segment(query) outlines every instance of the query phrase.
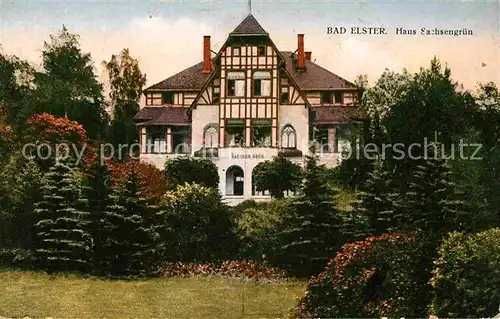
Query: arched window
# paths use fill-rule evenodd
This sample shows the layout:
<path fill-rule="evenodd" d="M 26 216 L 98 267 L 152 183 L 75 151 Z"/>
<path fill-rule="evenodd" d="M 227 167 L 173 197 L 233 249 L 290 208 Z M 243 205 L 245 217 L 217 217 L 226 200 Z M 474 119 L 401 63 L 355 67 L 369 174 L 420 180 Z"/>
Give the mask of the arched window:
<path fill-rule="evenodd" d="M 287 124 L 283 127 L 281 137 L 281 147 L 284 148 L 296 148 L 296 132 L 292 125 Z"/>
<path fill-rule="evenodd" d="M 242 196 L 244 193 L 244 173 L 242 168 L 236 165 L 233 165 L 227 169 L 226 174 L 226 196 Z"/>
<path fill-rule="evenodd" d="M 204 147 L 211 148 L 217 148 L 219 140 L 218 139 L 218 129 L 216 124 L 210 124 L 205 127 L 203 139 Z"/>

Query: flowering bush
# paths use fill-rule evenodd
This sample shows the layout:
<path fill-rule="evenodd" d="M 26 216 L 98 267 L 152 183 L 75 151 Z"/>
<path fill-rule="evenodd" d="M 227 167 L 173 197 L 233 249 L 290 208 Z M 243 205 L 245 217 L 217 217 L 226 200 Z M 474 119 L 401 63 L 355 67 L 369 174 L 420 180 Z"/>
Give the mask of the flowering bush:
<path fill-rule="evenodd" d="M 38 141 L 43 142 L 62 143 L 62 142 L 85 143 L 87 140 L 86 132 L 82 125 L 75 121 L 72 121 L 65 117 L 59 117 L 46 113 L 36 114 L 32 116 L 27 120 L 28 130 L 28 138 L 33 139 L 27 142 L 34 142 Z"/>
<path fill-rule="evenodd" d="M 286 272 L 251 260 L 231 260 L 217 263 L 183 263 L 181 262 L 171 263 L 160 269 L 159 275 L 169 277 L 189 277 L 202 275 L 213 276 L 220 276 L 228 278 L 252 279 L 260 281 L 277 281 L 284 280 L 287 276 Z"/>
<path fill-rule="evenodd" d="M 415 288 L 420 284 L 413 273 L 416 258 L 412 252 L 418 250 L 416 237 L 397 234 L 392 234 L 368 238 L 364 240 L 344 245 L 341 251 L 337 253 L 336 257 L 329 261 L 324 272 L 309 280 L 306 293 L 300 300 L 298 306 L 292 310 L 292 315 L 297 318 L 324 317 L 370 317 L 393 316 L 424 316 L 426 305 L 418 305 L 418 296 L 411 295 L 419 290 Z"/>
<path fill-rule="evenodd" d="M 143 191 L 143 196 L 151 202 L 158 202 L 167 189 L 167 183 L 163 172 L 151 164 L 130 159 L 123 162 L 108 161 L 108 166 L 110 170 L 110 177 L 113 188 L 121 184 L 132 172 L 136 173 L 139 179 L 141 187 Z"/>

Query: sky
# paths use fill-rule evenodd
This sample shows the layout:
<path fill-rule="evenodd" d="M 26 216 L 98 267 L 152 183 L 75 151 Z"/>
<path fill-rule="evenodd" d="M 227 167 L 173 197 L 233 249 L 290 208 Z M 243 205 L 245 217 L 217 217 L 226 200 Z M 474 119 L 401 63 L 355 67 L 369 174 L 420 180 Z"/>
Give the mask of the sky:
<path fill-rule="evenodd" d="M 297 47 L 297 33 L 305 33 L 305 51 L 312 51 L 312 60 L 340 76 L 352 81 L 360 74 L 366 74 L 372 85 L 386 68 L 398 72 L 405 68 L 412 72 L 428 66 L 434 55 L 451 68 L 453 77 L 467 89 L 474 89 L 478 82 L 493 81 L 500 85 L 500 1 L 294 1 L 253 1 L 251 12 L 269 34 L 281 51 L 295 51 Z M 247 1 L 202 0 L 194 1 L 165 0 L 153 1 L 36 1 L 0 1 L 0 37 L 1 49 L 4 54 L 14 54 L 40 66 L 43 44 L 65 24 L 72 33 L 79 34 L 82 51 L 91 53 L 99 77 L 105 78 L 101 63 L 125 48 L 129 48 L 131 55 L 138 59 L 142 71 L 147 74 L 148 86 L 158 82 L 202 60 L 202 47 L 203 35 L 212 35 L 212 48 L 215 52 L 221 47 L 227 36 L 248 14 Z M 474 31 L 472 36 L 449 36 L 395 35 L 395 28 L 416 29 L 426 28 L 459 29 L 466 28 Z M 386 27 L 389 35 L 327 34 L 326 29 L 330 27 Z"/>

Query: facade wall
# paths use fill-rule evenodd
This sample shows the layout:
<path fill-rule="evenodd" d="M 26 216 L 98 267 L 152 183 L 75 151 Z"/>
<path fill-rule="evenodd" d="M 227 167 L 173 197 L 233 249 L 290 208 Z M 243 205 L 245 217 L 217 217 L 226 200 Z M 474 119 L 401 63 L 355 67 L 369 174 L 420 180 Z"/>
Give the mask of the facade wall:
<path fill-rule="evenodd" d="M 280 145 L 281 147 L 282 129 L 287 125 L 292 125 L 295 130 L 296 134 L 296 148 L 304 153 L 308 151 L 309 135 L 309 125 L 308 108 L 303 105 L 280 105 L 279 110 L 279 124 L 280 122 L 279 131 Z"/>
<path fill-rule="evenodd" d="M 218 125 L 219 118 L 218 113 L 219 105 L 197 105 L 197 107 L 192 110 L 192 152 L 199 150 L 203 145 L 203 138 L 204 130 L 207 125 L 212 124 Z"/>

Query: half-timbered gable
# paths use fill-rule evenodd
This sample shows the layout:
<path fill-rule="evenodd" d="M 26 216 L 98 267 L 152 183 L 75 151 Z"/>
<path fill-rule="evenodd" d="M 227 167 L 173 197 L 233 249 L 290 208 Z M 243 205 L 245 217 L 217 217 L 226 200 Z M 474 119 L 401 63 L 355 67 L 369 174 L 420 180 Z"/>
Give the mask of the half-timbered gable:
<path fill-rule="evenodd" d="M 252 179 L 253 168 L 260 162 L 279 155 L 287 157 L 300 164 L 309 152 L 312 141 L 320 142 L 320 161 L 334 166 L 340 158 L 341 149 L 351 137 L 349 127 L 353 122 L 362 119 L 358 106 L 359 89 L 352 83 L 321 67 L 312 60 L 312 52 L 304 50 L 304 34 L 297 34 L 297 48 L 290 51 L 279 51 L 267 32 L 250 13 L 230 34 L 218 52 L 211 51 L 210 36 L 203 37 L 203 61 L 151 86 L 144 91 L 145 103 L 136 117 L 140 133 L 141 158 L 162 167 L 167 159 L 182 154 L 190 154 L 194 156 L 208 156 L 219 168 L 221 194 L 233 204 L 248 198 L 259 198 L 267 195 L 255 191 Z"/>

